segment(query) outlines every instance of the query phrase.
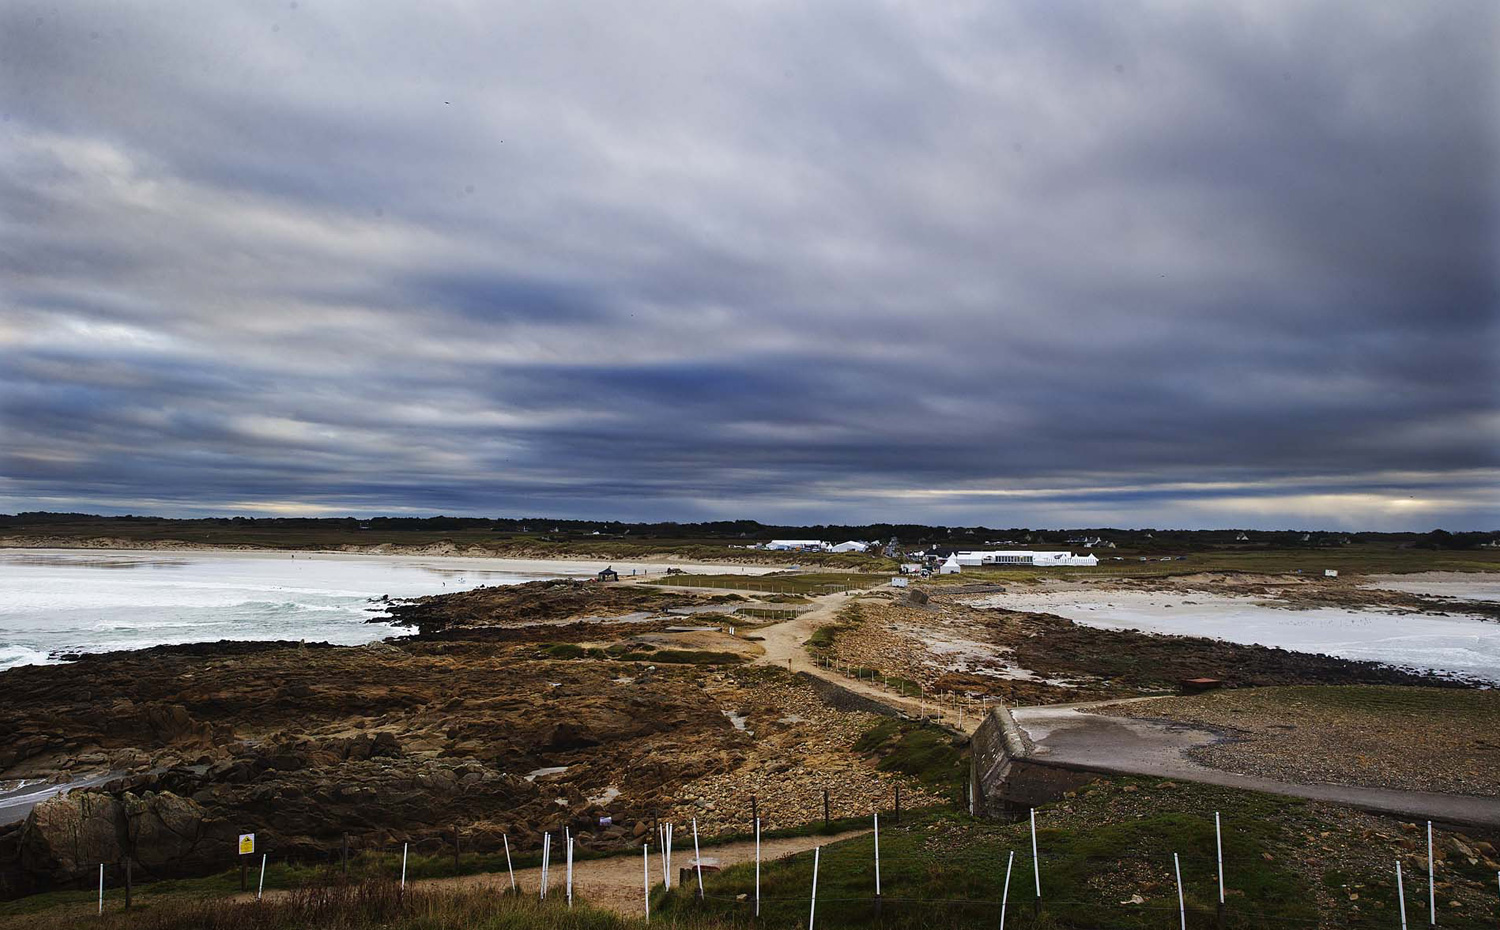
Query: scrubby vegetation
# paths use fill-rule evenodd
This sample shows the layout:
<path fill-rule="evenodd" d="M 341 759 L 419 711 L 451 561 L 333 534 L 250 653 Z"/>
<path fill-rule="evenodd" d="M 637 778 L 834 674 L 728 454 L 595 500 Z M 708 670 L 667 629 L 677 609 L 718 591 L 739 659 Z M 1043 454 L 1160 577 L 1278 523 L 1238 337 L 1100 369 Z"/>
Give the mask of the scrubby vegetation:
<path fill-rule="evenodd" d="M 915 777 L 930 789 L 952 793 L 960 791 L 967 776 L 967 740 L 955 737 L 939 728 L 890 719 L 886 719 L 877 723 L 856 741 L 853 749 L 878 757 L 877 768 L 882 771 L 897 772 Z"/>

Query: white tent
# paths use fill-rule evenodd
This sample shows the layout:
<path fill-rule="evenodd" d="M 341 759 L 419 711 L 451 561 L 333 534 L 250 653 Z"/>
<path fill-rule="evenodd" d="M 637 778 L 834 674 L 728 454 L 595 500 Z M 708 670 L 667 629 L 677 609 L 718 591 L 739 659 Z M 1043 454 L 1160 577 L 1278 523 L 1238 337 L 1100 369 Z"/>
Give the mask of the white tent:
<path fill-rule="evenodd" d="M 831 547 L 831 551 L 835 553 L 858 552 L 863 552 L 870 546 L 869 542 L 850 540 Z"/>
<path fill-rule="evenodd" d="M 955 556 L 951 555 L 943 564 L 939 570 L 940 574 L 956 574 L 961 572 L 961 567 L 959 562 Z"/>

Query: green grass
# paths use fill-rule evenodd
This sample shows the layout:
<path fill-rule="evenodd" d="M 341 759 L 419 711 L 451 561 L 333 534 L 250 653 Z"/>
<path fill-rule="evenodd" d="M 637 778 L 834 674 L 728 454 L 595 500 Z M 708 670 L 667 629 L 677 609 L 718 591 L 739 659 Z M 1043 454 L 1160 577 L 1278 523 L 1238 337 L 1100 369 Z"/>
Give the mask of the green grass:
<path fill-rule="evenodd" d="M 853 628 L 848 625 L 838 624 L 822 625 L 816 629 L 806 642 L 806 646 L 817 649 L 824 649 L 833 647 L 839 634 Z"/>
<path fill-rule="evenodd" d="M 842 608 L 839 612 L 835 623 L 818 627 L 804 644 L 809 650 L 828 649 L 833 647 L 838 636 L 845 632 L 856 629 L 863 621 L 863 614 L 858 603 L 854 602 Z"/>
<path fill-rule="evenodd" d="M 1372 574 L 1396 574 L 1431 571 L 1480 572 L 1500 571 L 1500 550 L 1434 550 L 1372 545 L 1294 549 L 1227 549 L 1171 550 L 1170 561 L 1160 561 L 1167 552 L 1153 553 L 1143 562 L 1138 554 L 1106 550 L 1095 551 L 1101 563 L 1094 567 L 1020 568 L 966 567 L 957 575 L 935 575 L 919 582 L 926 587 L 971 584 L 1030 584 L 1046 577 L 1161 577 L 1204 572 L 1301 573 L 1321 576 L 1325 569 L 1334 569 L 1345 575 Z"/>
<path fill-rule="evenodd" d="M 394 881 L 313 886 L 290 895 L 255 903 L 230 904 L 222 900 L 181 898 L 165 902 L 144 902 L 130 912 L 108 909 L 101 918 L 86 910 L 29 918 L 9 924 L 42 930 L 68 930 L 80 926 L 112 930 L 360 930 L 364 928 L 387 930 L 634 930 L 648 925 L 640 919 L 623 917 L 578 901 L 570 909 L 562 893 L 541 902 L 532 897 L 496 893 L 493 889 L 442 890 L 409 888 L 401 892 Z M 649 927 L 685 927 L 707 930 L 721 925 L 713 919 L 694 914 L 679 922 L 655 918 Z"/>
<path fill-rule="evenodd" d="M 943 729 L 888 718 L 879 721 L 857 739 L 853 747 L 855 751 L 878 756 L 877 770 L 911 775 L 929 789 L 956 795 L 961 792 L 968 775 L 966 740 L 955 743 L 955 738 Z"/>
<path fill-rule="evenodd" d="M 1149 795 L 1157 780 L 1122 779 L 1097 783 L 1078 800 L 1048 806 L 1037 814 L 1042 900 L 1038 918 L 1028 825 L 979 822 L 951 813 L 928 813 L 897 824 L 881 817 L 881 919 L 877 920 L 874 890 L 874 838 L 868 835 L 824 846 L 819 853 L 817 923 L 823 927 L 942 928 L 990 930 L 997 926 L 1008 857 L 1015 852 L 1006 921 L 1008 927 L 1083 930 L 1166 930 L 1177 927 L 1177 897 L 1172 854 L 1179 855 L 1189 928 L 1215 927 L 1217 898 L 1214 810 L 1223 812 L 1227 902 L 1223 926 L 1229 930 L 1296 927 L 1397 927 L 1394 881 L 1384 857 L 1373 867 L 1302 858 L 1303 836 L 1312 844 L 1357 842 L 1357 833 L 1319 840 L 1338 828 L 1337 814 L 1316 814 L 1302 801 L 1252 793 L 1185 786 Z M 655 896 L 654 914 L 701 914 L 747 924 L 755 892 L 754 866 L 742 864 L 706 878 L 706 901 L 693 901 L 691 886 Z M 768 927 L 806 926 L 812 885 L 813 853 L 761 865 L 761 924 Z M 1442 926 L 1469 930 L 1493 926 L 1493 911 L 1481 904 L 1482 913 L 1443 914 Z M 1425 923 L 1420 878 L 1408 874 L 1407 909 L 1413 927 Z M 1132 805 L 1111 809 L 1124 798 Z M 1143 902 L 1126 904 L 1137 893 Z M 1358 902 L 1347 899 L 1358 888 Z"/>

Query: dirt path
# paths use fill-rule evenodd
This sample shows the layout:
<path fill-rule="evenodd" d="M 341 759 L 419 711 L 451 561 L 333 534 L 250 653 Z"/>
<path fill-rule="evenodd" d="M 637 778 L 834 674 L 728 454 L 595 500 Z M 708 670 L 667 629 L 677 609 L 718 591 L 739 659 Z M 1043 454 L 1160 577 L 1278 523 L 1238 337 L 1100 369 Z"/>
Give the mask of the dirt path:
<path fill-rule="evenodd" d="M 633 854 L 625 854 L 602 859 L 574 862 L 574 898 L 628 916 L 640 916 L 643 911 L 643 863 L 639 849 Z M 762 839 L 761 856 L 763 863 L 866 834 L 867 830 L 855 830 L 828 836 Z M 498 890 L 510 888 L 508 873 L 496 872 L 411 882 L 411 886 L 431 889 L 493 887 Z M 755 860 L 754 840 L 708 847 L 703 850 L 705 864 L 715 861 L 723 868 Z M 516 885 L 522 893 L 536 894 L 540 886 L 540 868 L 515 870 Z M 549 872 L 549 897 L 565 895 L 566 869 L 564 861 L 560 859 L 551 865 Z M 688 867 L 692 861 L 691 836 L 685 844 L 674 840 L 673 870 Z M 650 878 L 653 888 L 662 882 L 660 851 L 653 845 L 650 863 Z M 286 895 L 286 890 L 266 891 L 266 898 Z M 254 900 L 251 894 L 236 897 L 241 901 Z"/>
<path fill-rule="evenodd" d="M 840 611 L 853 600 L 843 592 L 815 598 L 811 609 L 791 619 L 760 628 L 753 634 L 761 637 L 765 654 L 756 661 L 761 664 L 773 664 L 793 672 L 802 672 L 836 684 L 845 689 L 870 698 L 910 716 L 938 716 L 946 726 L 972 733 L 982 718 L 971 711 L 960 713 L 935 701 L 900 695 L 876 683 L 852 678 L 817 665 L 803 646 L 818 627 L 835 622 Z"/>

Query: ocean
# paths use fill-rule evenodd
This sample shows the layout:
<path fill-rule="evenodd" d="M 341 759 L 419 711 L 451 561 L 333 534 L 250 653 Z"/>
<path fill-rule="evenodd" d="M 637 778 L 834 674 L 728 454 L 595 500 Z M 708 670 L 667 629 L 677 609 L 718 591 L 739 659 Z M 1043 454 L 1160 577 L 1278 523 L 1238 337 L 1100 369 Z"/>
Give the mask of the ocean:
<path fill-rule="evenodd" d="M 304 640 L 356 645 L 407 632 L 404 628 L 366 621 L 385 612 L 372 598 L 419 596 L 589 572 L 589 566 L 537 563 L 535 572 L 523 563 L 496 561 L 494 569 L 475 559 L 303 553 L 71 550 L 0 550 L 0 668 L 59 661 L 62 655 L 221 640 Z"/>

